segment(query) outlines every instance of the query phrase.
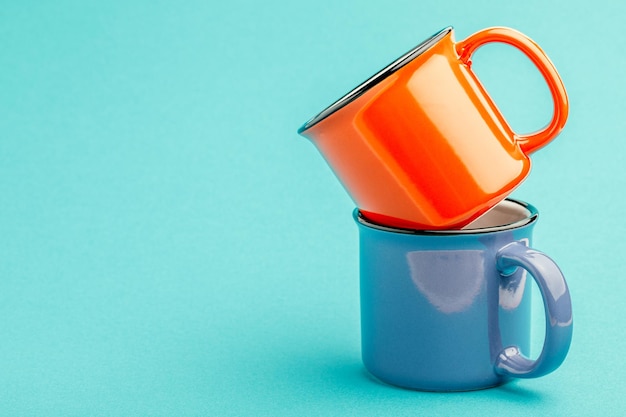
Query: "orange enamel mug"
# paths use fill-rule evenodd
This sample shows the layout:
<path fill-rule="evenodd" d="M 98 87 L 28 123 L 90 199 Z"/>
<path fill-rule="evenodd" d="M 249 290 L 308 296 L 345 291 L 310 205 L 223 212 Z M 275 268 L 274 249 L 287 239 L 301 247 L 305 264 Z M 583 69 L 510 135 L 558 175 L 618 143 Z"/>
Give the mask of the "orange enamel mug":
<path fill-rule="evenodd" d="M 555 138 L 564 126 L 568 115 L 568 100 L 564 86 L 552 62 L 536 43 L 520 32 L 502 27 L 484 29 L 459 42 L 454 41 L 453 30 L 450 26 L 437 33 L 392 63 L 304 124 L 298 132 L 313 142 L 365 217 L 374 222 L 395 227 L 418 229 L 440 229 L 461 228 L 500 202 L 524 180 L 530 171 L 529 155 Z M 481 46 L 490 42 L 502 42 L 518 48 L 535 64 L 547 83 L 554 102 L 552 119 L 545 128 L 531 134 L 518 134 L 513 131 L 471 69 L 471 56 Z"/>

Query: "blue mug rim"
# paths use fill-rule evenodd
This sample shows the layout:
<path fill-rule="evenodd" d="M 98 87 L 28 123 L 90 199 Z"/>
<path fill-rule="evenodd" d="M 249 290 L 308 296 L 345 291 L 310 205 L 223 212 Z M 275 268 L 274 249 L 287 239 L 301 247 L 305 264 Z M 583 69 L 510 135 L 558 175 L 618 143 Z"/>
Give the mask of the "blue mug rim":
<path fill-rule="evenodd" d="M 523 201 L 511 198 L 507 198 L 503 201 L 514 203 L 520 206 L 528 211 L 528 215 L 522 219 L 509 223 L 493 226 L 463 229 L 431 230 L 426 230 L 403 228 L 399 228 L 385 225 L 374 222 L 368 219 L 362 214 L 358 208 L 354 208 L 353 217 L 357 224 L 370 228 L 386 232 L 402 234 L 425 235 L 469 235 L 491 233 L 515 229 L 523 227 L 533 223 L 537 220 L 539 214 L 537 209 L 532 205 Z"/>

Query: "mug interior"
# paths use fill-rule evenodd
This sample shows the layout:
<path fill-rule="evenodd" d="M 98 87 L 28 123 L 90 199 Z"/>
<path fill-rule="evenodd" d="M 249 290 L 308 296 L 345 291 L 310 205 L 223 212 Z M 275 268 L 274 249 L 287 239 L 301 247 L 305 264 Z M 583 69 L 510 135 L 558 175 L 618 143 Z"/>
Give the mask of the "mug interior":
<path fill-rule="evenodd" d="M 321 112 L 303 125 L 297 132 L 302 133 L 311 127 L 353 101 L 362 95 L 368 90 L 383 80 L 423 53 L 454 29 L 451 27 L 447 27 L 438 32 L 394 61 L 394 62 L 387 66 Z"/>
<path fill-rule="evenodd" d="M 461 229 L 439 230 L 419 230 L 403 229 L 386 226 L 372 222 L 364 217 L 358 210 L 355 210 L 355 219 L 361 224 L 370 227 L 390 232 L 416 234 L 432 234 L 437 235 L 466 234 L 487 233 L 513 229 L 524 226 L 533 222 L 538 218 L 538 210 L 533 206 L 529 204 L 518 200 L 510 199 L 506 199 L 478 218 L 466 226 Z"/>
<path fill-rule="evenodd" d="M 461 229 L 466 230 L 472 230 L 499 227 L 516 224 L 523 221 L 531 216 L 531 211 L 528 207 L 528 204 L 524 205 L 512 200 L 505 200 L 500 203 L 484 214 L 466 226 Z"/>

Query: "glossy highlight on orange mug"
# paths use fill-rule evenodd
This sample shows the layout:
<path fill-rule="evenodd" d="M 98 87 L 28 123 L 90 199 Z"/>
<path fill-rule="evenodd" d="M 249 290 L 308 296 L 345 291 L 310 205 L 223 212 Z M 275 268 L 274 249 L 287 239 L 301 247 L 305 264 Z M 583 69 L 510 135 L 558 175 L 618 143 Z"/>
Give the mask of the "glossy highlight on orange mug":
<path fill-rule="evenodd" d="M 530 170 L 529 154 L 541 148 L 557 136 L 564 126 L 568 115 L 568 101 L 566 91 L 555 67 L 539 46 L 524 34 L 509 28 L 499 27 L 484 29 L 459 42 L 454 42 L 453 29 L 449 26 L 401 57 L 303 125 L 298 132 L 314 143 L 363 214 L 373 221 L 391 226 L 418 229 L 441 229 L 460 228 L 480 216 L 508 196 L 527 176 Z M 490 42 L 502 42 L 518 48 L 534 63 L 547 83 L 554 102 L 553 115 L 547 126 L 537 132 L 522 135 L 514 132 L 471 69 L 471 56 L 479 47 Z"/>

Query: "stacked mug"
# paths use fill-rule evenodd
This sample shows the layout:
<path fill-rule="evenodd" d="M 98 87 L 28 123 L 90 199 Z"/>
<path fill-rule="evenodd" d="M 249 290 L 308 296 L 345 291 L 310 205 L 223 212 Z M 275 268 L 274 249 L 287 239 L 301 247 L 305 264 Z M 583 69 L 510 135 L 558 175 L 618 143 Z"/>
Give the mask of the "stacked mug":
<path fill-rule="evenodd" d="M 552 62 L 535 42 L 516 30 L 500 27 L 484 29 L 457 43 L 449 26 L 412 49 L 304 124 L 298 131 L 314 143 L 357 206 L 352 214 L 359 229 L 362 357 L 368 371 L 382 381 L 407 388 L 436 391 L 473 390 L 499 385 L 515 378 L 535 378 L 551 372 L 561 365 L 568 351 L 572 334 L 572 308 L 567 284 L 555 261 L 532 247 L 532 232 L 539 214 L 533 205 L 506 197 L 530 174 L 529 154 L 549 143 L 563 128 L 569 111 L 565 88 Z M 488 42 L 502 42 L 518 48 L 536 65 L 547 83 L 554 102 L 552 119 L 542 131 L 519 135 L 512 130 L 471 69 L 471 55 Z M 534 360 L 529 358 L 531 325 L 530 308 L 531 276 L 542 295 L 546 319 L 546 331 L 542 351 Z"/>

